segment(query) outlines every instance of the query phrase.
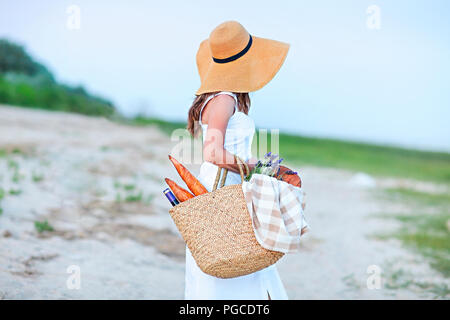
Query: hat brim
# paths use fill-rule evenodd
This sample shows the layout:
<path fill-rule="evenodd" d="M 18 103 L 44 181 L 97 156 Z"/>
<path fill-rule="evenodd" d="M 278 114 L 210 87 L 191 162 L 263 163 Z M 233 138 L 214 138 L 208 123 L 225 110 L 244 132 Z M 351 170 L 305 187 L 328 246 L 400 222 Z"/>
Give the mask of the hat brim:
<path fill-rule="evenodd" d="M 195 95 L 199 95 L 204 93 L 220 91 L 241 92 L 250 92 L 258 90 L 267 84 L 276 74 L 281 67 L 286 57 L 289 48 L 289 44 L 273 40 L 253 36 L 253 43 L 247 53 L 238 59 L 227 63 L 217 63 L 213 61 L 211 52 L 208 40 L 204 40 L 200 45 L 197 55 L 197 66 L 201 81 L 201 85 Z"/>

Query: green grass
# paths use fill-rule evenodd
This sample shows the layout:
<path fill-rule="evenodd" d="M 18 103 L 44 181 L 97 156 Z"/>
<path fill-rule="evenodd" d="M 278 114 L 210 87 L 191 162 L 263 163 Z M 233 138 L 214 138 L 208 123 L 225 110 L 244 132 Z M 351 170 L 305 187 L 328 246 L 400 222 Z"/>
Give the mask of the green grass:
<path fill-rule="evenodd" d="M 0 148 L 0 158 L 10 156 L 8 155 L 12 155 L 25 156 L 26 155 L 24 151 L 18 148 L 14 148 L 11 150 L 3 148 Z"/>
<path fill-rule="evenodd" d="M 434 299 L 447 299 L 450 294 L 450 289 L 447 284 L 443 283 L 433 283 L 426 280 L 417 279 L 417 277 L 410 271 L 401 268 L 399 269 L 395 267 L 391 261 L 383 268 L 384 280 L 384 288 L 392 290 L 403 289 L 411 290 L 415 291 L 419 290 L 428 292 L 432 294 Z"/>
<path fill-rule="evenodd" d="M 175 130 L 180 128 L 185 129 L 186 127 L 186 123 L 184 122 L 172 122 L 159 119 L 155 118 L 147 118 L 142 116 L 138 116 L 134 118 L 127 120 L 122 120 L 126 123 L 132 125 L 142 126 L 146 126 L 150 125 L 155 126 L 165 133 L 169 135 Z"/>
<path fill-rule="evenodd" d="M 151 194 L 147 196 L 145 202 L 147 204 L 151 204 L 155 198 L 156 196 L 153 194 Z"/>
<path fill-rule="evenodd" d="M 103 116 L 117 122 L 140 126 L 149 125 L 155 126 L 169 135 L 176 129 L 186 127 L 186 122 L 174 122 L 142 116 L 138 116 L 132 119 L 127 119 L 118 113 L 111 102 L 88 92 L 81 86 L 75 87 L 59 83 L 45 66 L 34 60 L 23 47 L 4 39 L 0 39 L 0 103 L 36 108 L 79 113 L 95 116 Z M 379 176 L 403 177 L 424 180 L 450 183 L 450 153 L 427 152 L 391 147 L 344 141 L 306 137 L 288 134 L 280 134 L 280 155 L 295 165 L 308 165 L 341 168 L 356 171 L 360 171 Z M 0 150 L 0 158 L 6 155 L 4 150 Z"/>
<path fill-rule="evenodd" d="M 143 196 L 142 191 L 138 191 L 140 192 L 134 194 L 130 194 L 126 195 L 125 200 L 125 202 L 141 202 L 143 198 Z"/>
<path fill-rule="evenodd" d="M 382 215 L 386 217 L 402 222 L 400 229 L 393 233 L 383 235 L 379 238 L 394 238 L 398 239 L 406 246 L 414 249 L 430 260 L 430 265 L 447 277 L 450 277 L 450 230 L 448 225 L 450 220 L 450 195 L 446 194 L 434 194 L 424 193 L 407 189 L 387 189 L 387 195 L 395 201 L 401 201 L 407 204 L 412 209 L 412 213 L 406 214 Z"/>
<path fill-rule="evenodd" d="M 401 148 L 330 139 L 314 138 L 288 134 L 280 134 L 280 155 L 293 165 L 307 165 L 345 169 L 353 171 L 360 171 L 377 176 L 384 176 L 406 178 L 450 184 L 450 153 L 421 151 Z M 187 123 L 181 122 L 173 122 L 152 118 L 137 117 L 127 123 L 137 125 L 154 125 L 170 136 L 174 129 L 185 128 Z M 253 150 L 257 150 L 257 140 L 255 136 Z M 270 135 L 268 141 L 270 150 Z"/>
<path fill-rule="evenodd" d="M 450 233 L 447 229 L 446 225 L 450 217 L 449 212 L 429 215 L 406 216 L 408 217 L 397 216 L 396 218 L 404 223 L 404 227 L 400 231 L 397 236 L 405 245 L 413 247 L 419 250 L 419 252 L 430 259 L 430 265 L 434 268 L 439 271 L 447 277 L 450 277 Z"/>
<path fill-rule="evenodd" d="M 284 134 L 280 134 L 280 155 L 290 162 L 302 165 L 309 165 L 340 168 L 355 171 L 359 171 L 378 176 L 400 177 L 441 182 L 446 183 L 450 183 L 450 153 L 429 152 L 384 146 L 327 139 L 311 138 Z"/>
<path fill-rule="evenodd" d="M 107 152 L 113 150 L 113 148 L 109 146 L 105 145 L 100 147 L 100 151 L 105 152 Z"/>
<path fill-rule="evenodd" d="M 9 159 L 8 162 L 8 168 L 13 169 L 19 169 L 19 164 L 15 161 L 11 159 Z"/>
<path fill-rule="evenodd" d="M 0 187 L 0 215 L 3 214 L 3 208 L 1 208 L 1 202 L 4 197 L 5 197 L 5 193 L 4 189 Z"/>
<path fill-rule="evenodd" d="M 124 184 L 123 187 L 123 189 L 127 191 L 131 191 L 135 190 L 136 186 L 132 184 Z"/>
<path fill-rule="evenodd" d="M 17 169 L 16 170 L 15 169 L 12 177 L 11 180 L 15 183 L 19 183 L 20 179 L 21 181 L 22 176 Z"/>
<path fill-rule="evenodd" d="M 54 231 L 54 228 L 49 224 L 47 220 L 43 221 L 35 221 L 34 223 L 35 229 L 39 232 L 37 233 L 41 233 L 45 231 Z"/>
<path fill-rule="evenodd" d="M 104 99 L 93 96 L 88 93 L 81 87 L 75 88 L 60 84 L 54 83 L 33 83 L 33 78 L 24 77 L 18 80 L 11 81 L 0 74 L 0 103 L 31 108 L 45 109 L 52 111 L 62 111 L 78 113 L 94 116 L 112 116 L 115 112 L 113 105 Z"/>
<path fill-rule="evenodd" d="M 10 189 L 9 192 L 10 195 L 16 196 L 21 194 L 22 192 L 22 190 L 18 189 Z"/>
<path fill-rule="evenodd" d="M 5 39 L 0 39 L 0 103 L 26 107 L 50 110 L 72 112 L 95 116 L 102 116 L 109 117 L 114 115 L 116 111 L 112 103 L 100 97 L 93 95 L 88 92 L 81 86 L 70 86 L 57 82 L 52 74 L 47 67 L 38 62 L 29 54 L 25 48 L 19 45 Z"/>
<path fill-rule="evenodd" d="M 436 193 L 436 194 L 421 192 L 414 190 L 403 188 L 389 188 L 384 190 L 391 199 L 396 200 L 405 201 L 411 204 L 421 206 L 431 206 L 445 208 L 450 208 L 450 194 L 444 193 Z"/>
<path fill-rule="evenodd" d="M 144 196 L 142 191 L 138 189 L 136 185 L 131 183 L 120 183 L 119 181 L 115 181 L 114 183 L 114 187 L 116 190 L 116 201 L 117 203 L 121 203 L 122 201 L 130 203 L 133 202 L 140 202 L 144 201 Z"/>
<path fill-rule="evenodd" d="M 116 193 L 116 197 L 115 201 L 118 203 L 121 203 L 122 201 L 130 203 L 143 201 L 143 195 L 142 191 L 140 191 L 136 193 L 130 193 L 123 195 L 119 193 Z"/>
<path fill-rule="evenodd" d="M 43 181 L 44 177 L 42 174 L 39 174 L 35 172 L 33 172 L 32 175 L 32 181 L 36 183 L 38 183 L 42 181 Z"/>

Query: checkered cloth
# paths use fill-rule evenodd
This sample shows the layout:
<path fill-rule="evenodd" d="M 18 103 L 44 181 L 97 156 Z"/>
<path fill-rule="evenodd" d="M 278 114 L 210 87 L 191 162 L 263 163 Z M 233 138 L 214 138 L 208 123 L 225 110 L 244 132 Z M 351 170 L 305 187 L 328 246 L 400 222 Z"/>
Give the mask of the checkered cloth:
<path fill-rule="evenodd" d="M 304 217 L 303 210 L 304 206 L 302 189 L 289 184 L 266 175 L 258 174 L 253 174 L 251 180 L 242 184 L 242 188 L 247 205 L 252 221 L 253 227 L 257 241 L 266 249 L 288 253 L 298 252 L 300 243 L 300 237 L 309 227 Z"/>

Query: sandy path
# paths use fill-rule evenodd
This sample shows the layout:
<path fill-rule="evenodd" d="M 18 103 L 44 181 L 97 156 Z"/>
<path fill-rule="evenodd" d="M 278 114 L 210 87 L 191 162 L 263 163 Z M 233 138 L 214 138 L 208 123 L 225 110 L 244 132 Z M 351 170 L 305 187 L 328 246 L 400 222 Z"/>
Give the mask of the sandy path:
<path fill-rule="evenodd" d="M 65 298 L 102 299 L 178 299 L 183 297 L 184 279 L 184 246 L 167 212 L 170 206 L 161 193 L 163 177 L 176 175 L 165 158 L 174 144 L 167 137 L 154 128 L 139 128 L 120 125 L 105 120 L 77 115 L 4 107 L 0 107 L 0 149 L 6 150 L 8 154 L 0 158 L 0 185 L 7 193 L 0 205 L 3 210 L 0 220 L 0 298 L 11 299 Z M 285 257 L 279 264 L 280 273 L 291 299 L 414 298 L 433 298 L 433 294 L 427 290 L 409 286 L 387 289 L 385 285 L 398 270 L 406 270 L 409 277 L 433 283 L 449 282 L 430 269 L 421 257 L 403 249 L 394 241 L 375 241 L 370 235 L 395 226 L 374 218 L 374 214 L 389 211 L 394 204 L 384 202 L 374 196 L 374 188 L 368 188 L 356 180 L 353 173 L 329 169 L 303 168 L 302 173 L 307 196 L 307 217 L 313 229 L 305 238 L 303 252 Z M 376 265 L 382 268 L 383 287 L 378 290 L 369 290 L 366 285 L 368 265 Z M 66 270 L 71 266 L 79 267 L 81 274 L 81 289 L 70 289 L 66 284 L 71 275 Z M 34 222 L 47 220 L 55 231 L 39 234 L 34 227 Z M 380 181 L 372 180 L 376 186 Z"/>

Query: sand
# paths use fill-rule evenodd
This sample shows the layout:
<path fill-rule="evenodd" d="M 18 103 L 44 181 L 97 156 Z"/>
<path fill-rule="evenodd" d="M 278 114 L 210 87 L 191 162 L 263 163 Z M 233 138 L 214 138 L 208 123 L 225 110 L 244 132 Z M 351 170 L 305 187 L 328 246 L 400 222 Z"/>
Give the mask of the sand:
<path fill-rule="evenodd" d="M 177 177 L 166 156 L 176 144 L 154 127 L 132 127 L 111 122 L 104 119 L 64 113 L 0 106 L 0 148 L 9 154 L 0 158 L 0 185 L 7 193 L 0 206 L 4 210 L 0 217 L 0 299 L 182 299 L 184 288 L 184 244 L 168 214 L 169 204 L 162 194 L 164 188 L 163 177 Z M 379 241 L 372 235 L 398 227 L 394 222 L 376 217 L 378 213 L 404 210 L 402 204 L 390 203 L 376 195 L 381 188 L 407 182 L 402 180 L 373 178 L 365 174 L 332 169 L 307 167 L 295 169 L 301 172 L 307 196 L 307 217 L 312 229 L 304 238 L 303 249 L 300 253 L 286 256 L 279 263 L 279 271 L 290 299 L 406 299 L 437 298 L 431 287 L 444 284 L 449 285 L 449 281 L 431 268 L 423 257 L 403 247 L 396 241 Z M 372 264 L 381 269 L 381 289 L 367 288 L 368 268 Z M 47 221 L 55 230 L 38 233 L 34 221 Z M 428 283 L 429 287 L 419 286 L 414 283 Z"/>

